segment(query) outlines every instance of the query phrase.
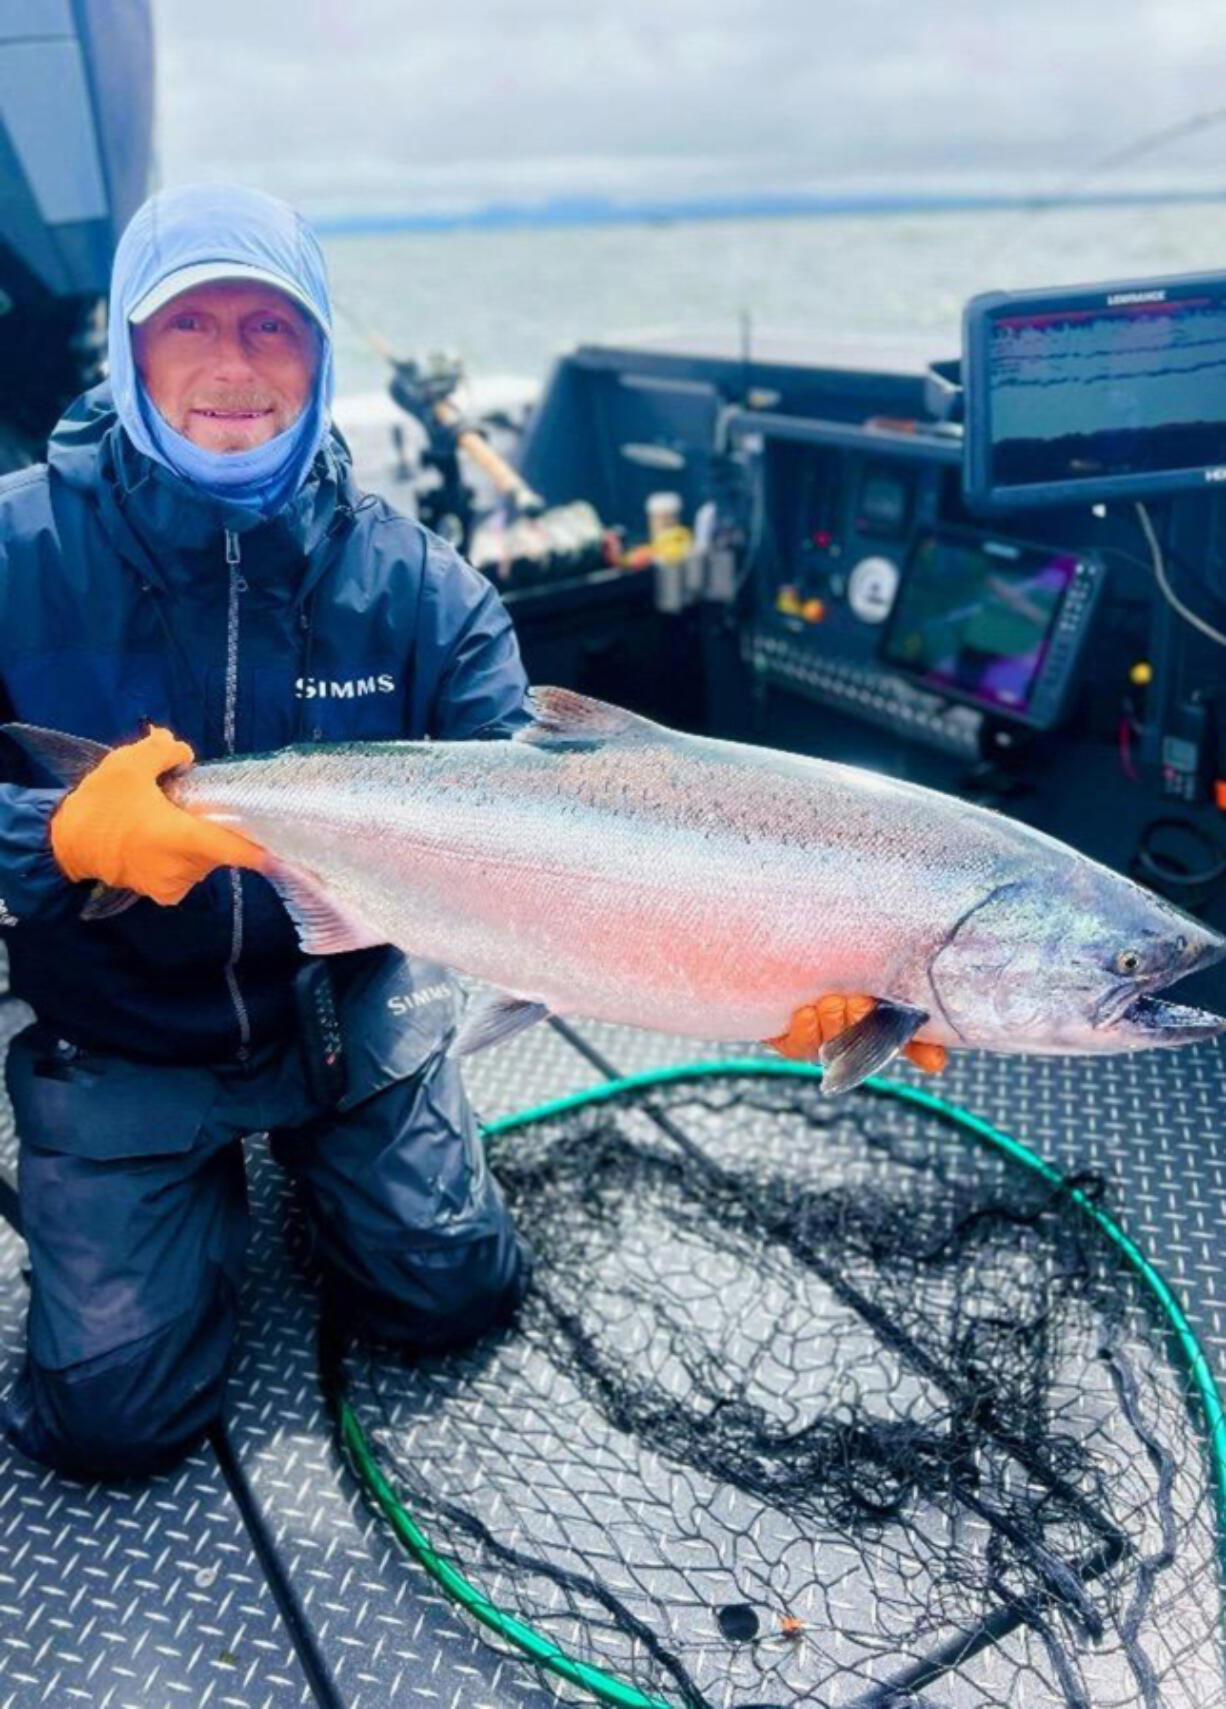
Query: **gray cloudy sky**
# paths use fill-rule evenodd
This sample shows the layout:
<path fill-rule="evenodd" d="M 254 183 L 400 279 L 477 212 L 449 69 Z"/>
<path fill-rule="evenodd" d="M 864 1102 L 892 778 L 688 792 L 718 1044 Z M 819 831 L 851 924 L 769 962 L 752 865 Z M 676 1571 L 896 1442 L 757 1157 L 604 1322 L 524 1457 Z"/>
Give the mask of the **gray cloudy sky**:
<path fill-rule="evenodd" d="M 427 211 L 579 193 L 633 198 L 846 189 L 1029 189 L 1063 185 L 1085 165 L 1147 133 L 1226 104 L 1226 0 L 761 0 L 298 0 L 152 0 L 157 33 L 159 159 L 163 184 L 219 175 L 259 184 L 316 213 Z M 1226 186 L 1225 122 L 1103 180 L 1117 186 L 1154 181 Z"/>

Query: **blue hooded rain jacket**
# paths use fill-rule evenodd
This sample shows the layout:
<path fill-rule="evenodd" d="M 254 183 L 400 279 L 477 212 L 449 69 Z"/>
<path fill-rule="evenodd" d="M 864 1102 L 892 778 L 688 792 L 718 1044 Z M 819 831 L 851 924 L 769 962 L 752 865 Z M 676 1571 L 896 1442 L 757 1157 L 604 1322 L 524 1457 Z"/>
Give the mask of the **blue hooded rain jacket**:
<path fill-rule="evenodd" d="M 125 429 L 141 409 L 120 315 L 169 272 L 204 259 L 250 263 L 293 279 L 330 321 L 322 265 L 291 211 L 274 227 L 250 192 L 195 192 L 212 228 L 203 234 L 195 218 L 162 219 L 155 247 L 134 246 L 139 266 L 127 279 L 117 267 L 112 395 L 105 385 L 76 400 L 52 435 L 47 463 L 0 480 L 0 715 L 115 744 L 139 736 L 150 719 L 190 741 L 200 759 L 316 741 L 496 737 L 526 721 L 524 673 L 507 613 L 493 588 L 438 537 L 354 485 L 346 447 L 326 421 L 331 357 L 325 352 L 305 434 L 310 452 L 293 491 L 273 514 L 218 496 L 176 474 L 153 439 Z M 144 900 L 113 921 L 84 923 L 77 917 L 91 887 L 66 883 L 52 859 L 47 824 L 63 793 L 13 752 L 0 785 L 0 924 L 9 945 L 11 988 L 66 1040 L 140 1060 L 217 1063 L 242 1058 L 293 1028 L 291 980 L 301 960 L 292 926 L 274 891 L 258 875 L 219 870 L 170 910 Z M 187 191 L 154 199 L 171 208 Z"/>

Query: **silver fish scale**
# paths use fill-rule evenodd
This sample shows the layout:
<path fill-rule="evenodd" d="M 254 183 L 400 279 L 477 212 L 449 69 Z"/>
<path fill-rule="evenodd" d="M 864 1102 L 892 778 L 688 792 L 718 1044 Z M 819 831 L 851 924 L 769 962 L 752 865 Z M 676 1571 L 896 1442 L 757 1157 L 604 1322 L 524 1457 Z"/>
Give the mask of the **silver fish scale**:
<path fill-rule="evenodd" d="M 309 750 L 200 768 L 179 787 L 182 798 L 200 810 L 230 814 L 276 854 L 317 872 L 336 899 L 400 945 L 564 1012 L 735 1040 L 776 1036 L 796 1006 L 827 990 L 864 990 L 932 1006 L 923 970 L 953 924 L 998 883 L 1022 846 L 1031 860 L 1054 861 L 1045 839 L 982 809 L 849 767 L 685 737 L 625 741 L 576 752 L 522 743 L 390 744 L 327 752 Z"/>
<path fill-rule="evenodd" d="M 584 750 L 556 749 L 525 742 L 363 744 L 334 750 L 309 748 L 199 767 L 175 788 L 181 798 L 198 806 L 216 805 L 291 821 L 325 814 L 354 825 L 368 822 L 372 807 L 386 824 L 434 841 L 429 813 L 450 819 L 456 807 L 486 816 L 479 848 L 543 854 L 536 827 L 561 823 L 584 835 L 591 820 L 602 834 L 623 823 L 632 828 L 637 846 L 667 850 L 677 842 L 691 855 L 729 852 L 738 862 L 752 849 L 778 857 L 790 873 L 788 850 L 798 853 L 805 872 L 823 854 L 905 860 L 910 869 L 981 876 L 984 864 L 1025 852 L 1032 863 L 1068 860 L 1068 850 L 1041 834 L 982 807 L 861 769 L 739 744 L 671 734 L 666 741 L 618 741 Z"/>

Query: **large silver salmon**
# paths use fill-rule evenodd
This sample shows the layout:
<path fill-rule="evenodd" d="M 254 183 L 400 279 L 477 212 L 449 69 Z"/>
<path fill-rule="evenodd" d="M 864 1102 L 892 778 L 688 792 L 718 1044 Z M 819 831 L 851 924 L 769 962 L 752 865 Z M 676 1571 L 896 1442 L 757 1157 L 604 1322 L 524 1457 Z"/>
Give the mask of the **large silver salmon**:
<path fill-rule="evenodd" d="M 165 784 L 181 805 L 231 824 L 270 851 L 265 874 L 283 896 L 309 953 L 332 953 L 386 940 L 489 982 L 497 991 L 467 1015 L 455 1048 L 476 1049 L 551 1011 L 730 1041 L 764 1040 L 786 1032 L 793 1010 L 824 992 L 871 993 L 879 1007 L 823 1051 L 830 1090 L 846 1089 L 887 1060 L 910 1039 L 1015 1052 L 1113 1052 L 1210 1038 L 1226 1028 L 1224 1018 L 1157 1000 L 1152 993 L 1226 955 L 1226 939 L 1145 890 L 1042 833 L 953 797 L 844 765 L 680 733 L 563 689 L 538 689 L 532 699 L 537 720 L 510 740 L 313 746 L 201 765 Z M 36 731 L 9 726 L 43 761 L 56 764 Z"/>

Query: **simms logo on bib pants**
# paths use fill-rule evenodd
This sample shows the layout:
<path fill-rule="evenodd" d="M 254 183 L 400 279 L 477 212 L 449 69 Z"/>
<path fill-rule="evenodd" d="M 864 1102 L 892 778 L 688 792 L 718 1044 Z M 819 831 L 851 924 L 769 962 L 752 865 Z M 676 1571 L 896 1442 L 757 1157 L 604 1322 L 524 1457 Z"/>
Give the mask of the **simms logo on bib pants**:
<path fill-rule="evenodd" d="M 390 694 L 396 691 L 394 675 L 383 673 L 351 679 L 338 680 L 312 677 L 295 679 L 295 696 L 300 699 L 351 699 L 378 694 Z"/>
<path fill-rule="evenodd" d="M 402 995 L 394 995 L 387 1000 L 387 1007 L 391 1013 L 400 1016 L 410 1014 L 416 1010 L 431 1003 L 449 999 L 452 994 L 452 987 L 446 983 L 437 983 Z"/>

